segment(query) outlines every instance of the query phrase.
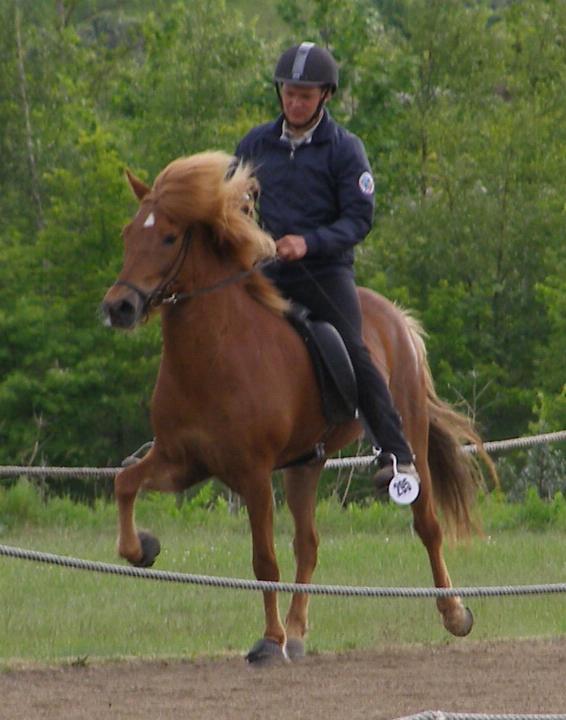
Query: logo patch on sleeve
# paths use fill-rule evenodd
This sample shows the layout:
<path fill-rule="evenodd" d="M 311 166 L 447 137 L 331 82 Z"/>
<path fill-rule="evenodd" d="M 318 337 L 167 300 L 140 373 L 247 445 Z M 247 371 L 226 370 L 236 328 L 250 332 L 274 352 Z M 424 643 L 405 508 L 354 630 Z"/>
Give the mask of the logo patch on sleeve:
<path fill-rule="evenodd" d="M 374 181 L 372 176 L 369 171 L 364 171 L 360 177 L 358 182 L 360 189 L 363 193 L 368 195 L 374 193 Z"/>

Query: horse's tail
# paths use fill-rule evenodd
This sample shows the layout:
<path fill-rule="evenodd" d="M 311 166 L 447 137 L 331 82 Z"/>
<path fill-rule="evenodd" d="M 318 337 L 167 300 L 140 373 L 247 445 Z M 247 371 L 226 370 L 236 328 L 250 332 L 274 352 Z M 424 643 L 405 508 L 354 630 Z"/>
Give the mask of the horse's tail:
<path fill-rule="evenodd" d="M 445 519 L 447 527 L 451 534 L 457 537 L 465 537 L 478 528 L 471 515 L 471 509 L 478 489 L 485 486 L 484 475 L 481 468 L 484 466 L 496 487 L 499 483 L 495 465 L 483 447 L 483 443 L 472 422 L 468 417 L 438 397 L 434 385 L 423 338 L 423 331 L 414 319 L 409 325 L 421 360 L 424 376 L 429 427 L 428 462 L 431 474 L 434 497 L 440 508 Z M 475 453 L 467 452 L 462 448 L 466 444 L 475 445 Z"/>

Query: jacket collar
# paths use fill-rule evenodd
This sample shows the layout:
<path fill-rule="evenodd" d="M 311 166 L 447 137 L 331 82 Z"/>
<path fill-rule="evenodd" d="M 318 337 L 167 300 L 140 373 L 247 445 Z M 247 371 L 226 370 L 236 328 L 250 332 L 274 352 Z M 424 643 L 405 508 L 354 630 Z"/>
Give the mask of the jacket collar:
<path fill-rule="evenodd" d="M 326 107 L 323 111 L 323 115 L 318 125 L 313 132 L 311 143 L 319 143 L 326 142 L 330 137 L 332 133 L 334 122 Z M 283 130 L 283 125 L 284 117 L 282 114 L 271 124 L 270 133 L 275 141 L 281 142 L 281 137 Z"/>

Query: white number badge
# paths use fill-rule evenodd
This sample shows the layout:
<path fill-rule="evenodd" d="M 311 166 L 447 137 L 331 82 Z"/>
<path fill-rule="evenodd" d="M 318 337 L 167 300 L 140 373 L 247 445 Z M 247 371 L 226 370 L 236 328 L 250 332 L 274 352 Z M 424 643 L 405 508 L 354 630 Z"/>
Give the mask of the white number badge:
<path fill-rule="evenodd" d="M 398 472 L 395 463 L 395 472 L 388 489 L 390 498 L 396 503 L 400 505 L 410 505 L 418 498 L 420 491 L 420 485 L 416 478 L 412 475 Z"/>

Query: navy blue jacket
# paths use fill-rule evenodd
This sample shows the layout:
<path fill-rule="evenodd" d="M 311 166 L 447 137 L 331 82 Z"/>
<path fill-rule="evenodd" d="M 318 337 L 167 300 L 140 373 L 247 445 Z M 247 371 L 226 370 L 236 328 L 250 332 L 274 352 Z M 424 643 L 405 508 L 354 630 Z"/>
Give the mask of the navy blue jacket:
<path fill-rule="evenodd" d="M 251 162 L 260 183 L 259 214 L 262 226 L 276 240 L 287 234 L 304 235 L 307 246 L 307 254 L 300 262 L 312 272 L 323 272 L 331 268 L 351 268 L 354 260 L 354 246 L 365 238 L 371 227 L 374 207 L 373 179 L 364 147 L 360 139 L 336 123 L 325 110 L 322 120 L 313 134 L 311 142 L 300 145 L 293 151 L 288 140 L 281 139 L 283 118 L 253 128 L 237 146 L 236 155 L 243 160 Z M 279 265 L 279 274 L 288 278 L 304 279 L 304 274 L 298 273 L 297 263 L 291 262 Z"/>

